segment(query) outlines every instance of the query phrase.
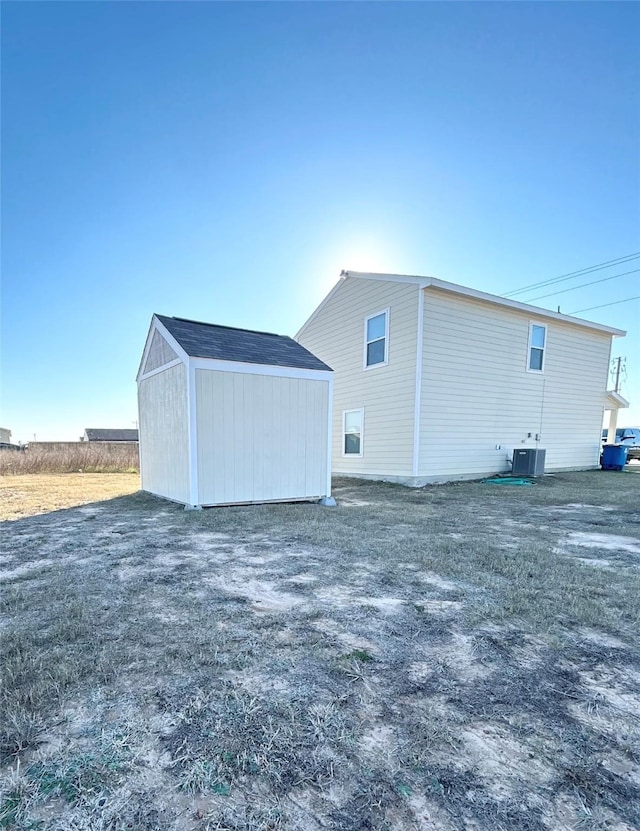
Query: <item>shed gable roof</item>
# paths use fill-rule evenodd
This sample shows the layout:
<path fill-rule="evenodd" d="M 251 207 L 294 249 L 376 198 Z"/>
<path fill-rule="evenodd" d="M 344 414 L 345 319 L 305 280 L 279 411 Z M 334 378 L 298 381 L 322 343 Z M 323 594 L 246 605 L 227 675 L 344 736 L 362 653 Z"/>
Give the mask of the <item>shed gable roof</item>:
<path fill-rule="evenodd" d="M 155 315 L 156 319 L 164 326 L 189 357 L 206 358 L 226 361 L 326 371 L 331 368 L 290 337 L 269 333 L 236 328 L 173 317 Z"/>

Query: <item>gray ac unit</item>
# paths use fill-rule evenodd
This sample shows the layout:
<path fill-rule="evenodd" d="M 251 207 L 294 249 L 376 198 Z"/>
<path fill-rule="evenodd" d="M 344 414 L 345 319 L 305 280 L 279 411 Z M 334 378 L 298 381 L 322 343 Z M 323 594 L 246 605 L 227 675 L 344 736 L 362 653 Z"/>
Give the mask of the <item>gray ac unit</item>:
<path fill-rule="evenodd" d="M 514 449 L 512 463 L 512 475 L 533 477 L 543 475 L 544 469 L 546 450 L 535 448 Z"/>

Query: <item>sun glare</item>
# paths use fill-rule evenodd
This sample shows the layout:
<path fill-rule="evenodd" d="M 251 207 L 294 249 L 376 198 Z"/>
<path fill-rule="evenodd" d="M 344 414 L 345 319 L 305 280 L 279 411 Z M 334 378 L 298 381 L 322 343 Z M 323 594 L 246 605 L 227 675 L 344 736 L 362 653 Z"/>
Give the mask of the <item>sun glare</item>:
<path fill-rule="evenodd" d="M 346 240 L 343 244 L 336 246 L 331 258 L 339 275 L 342 270 L 379 273 L 389 273 L 394 271 L 394 259 L 385 245 L 378 239 L 374 237 L 360 237 Z"/>
<path fill-rule="evenodd" d="M 321 255 L 318 259 L 318 273 L 322 290 L 326 293 L 334 286 L 339 279 L 342 271 L 350 271 L 380 273 L 397 273 L 401 263 L 379 239 L 372 237 L 359 237 L 342 240 L 324 248 Z"/>

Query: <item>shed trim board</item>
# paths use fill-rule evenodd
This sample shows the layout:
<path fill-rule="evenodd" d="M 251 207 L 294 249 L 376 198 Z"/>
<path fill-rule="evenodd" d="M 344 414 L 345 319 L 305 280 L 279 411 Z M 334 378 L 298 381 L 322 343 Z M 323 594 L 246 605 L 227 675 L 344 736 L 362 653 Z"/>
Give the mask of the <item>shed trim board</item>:
<path fill-rule="evenodd" d="M 422 284 L 418 293 L 417 347 L 416 360 L 415 397 L 414 408 L 414 429 L 413 448 L 412 471 L 414 477 L 418 477 L 419 468 L 420 429 L 421 409 L 422 373 L 423 340 L 424 336 L 424 293 Z"/>
<path fill-rule="evenodd" d="M 195 369 L 201 369 L 254 374 L 258 375 L 284 377 L 315 380 L 331 380 L 334 374 L 328 370 L 314 370 L 274 365 L 246 363 L 207 358 L 189 358 L 190 365 Z"/>
<path fill-rule="evenodd" d="M 328 407 L 327 430 L 327 460 L 326 458 L 327 472 L 326 496 L 331 497 L 332 479 L 332 438 L 333 416 L 333 377 L 329 377 L 328 396 Z"/>
<path fill-rule="evenodd" d="M 325 497 L 325 494 L 313 494 L 315 495 L 300 497 L 288 497 L 284 500 L 280 498 L 238 501 L 222 502 L 209 503 L 205 502 L 193 507 L 203 508 L 224 507 L 237 507 L 257 505 L 280 504 L 286 501 L 286 503 L 301 503 L 316 502 Z"/>
<path fill-rule="evenodd" d="M 197 436 L 198 435 L 197 424 L 196 383 L 195 369 L 190 359 L 188 370 L 188 400 L 187 404 L 188 420 L 189 454 L 189 469 L 190 477 L 189 481 L 190 491 L 190 503 L 193 507 L 199 504 L 198 494 L 199 486 L 198 469 Z"/>
<path fill-rule="evenodd" d="M 149 378 L 166 370 L 180 363 L 184 363 L 183 359 L 180 357 L 168 363 L 147 372 L 139 376 L 139 380 L 143 380 Z"/>

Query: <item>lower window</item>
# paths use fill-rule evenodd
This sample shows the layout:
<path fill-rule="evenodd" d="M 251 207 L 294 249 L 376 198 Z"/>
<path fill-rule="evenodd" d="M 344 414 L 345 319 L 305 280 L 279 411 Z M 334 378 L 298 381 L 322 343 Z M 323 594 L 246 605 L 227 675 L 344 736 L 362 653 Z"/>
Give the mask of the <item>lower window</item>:
<path fill-rule="evenodd" d="M 358 456 L 362 456 L 363 422 L 363 408 L 357 410 L 345 411 L 343 414 L 343 455 Z"/>

